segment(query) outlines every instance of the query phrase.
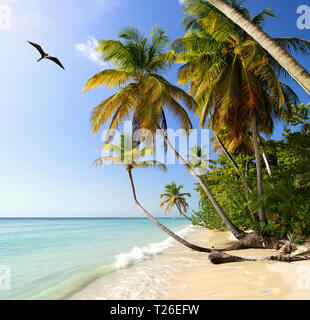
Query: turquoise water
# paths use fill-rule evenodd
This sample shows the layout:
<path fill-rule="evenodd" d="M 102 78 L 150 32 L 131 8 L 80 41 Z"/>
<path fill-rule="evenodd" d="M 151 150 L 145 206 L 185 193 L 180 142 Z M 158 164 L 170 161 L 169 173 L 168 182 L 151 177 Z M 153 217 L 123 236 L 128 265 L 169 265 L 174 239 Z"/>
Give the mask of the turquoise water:
<path fill-rule="evenodd" d="M 125 268 L 159 253 L 171 246 L 171 241 L 167 240 L 167 235 L 147 219 L 105 219 L 0 219 L 0 266 L 9 266 L 11 274 L 11 290 L 0 289 L 0 299 L 63 299 L 86 284 L 119 268 Z M 168 219 L 159 219 L 163 224 L 175 231 L 182 231 L 188 224 L 185 219 Z"/>

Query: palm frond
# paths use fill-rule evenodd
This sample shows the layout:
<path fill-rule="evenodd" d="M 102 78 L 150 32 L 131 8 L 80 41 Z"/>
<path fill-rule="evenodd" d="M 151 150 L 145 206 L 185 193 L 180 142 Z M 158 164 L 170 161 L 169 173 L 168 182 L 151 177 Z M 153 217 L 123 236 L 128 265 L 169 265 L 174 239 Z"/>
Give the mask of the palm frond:
<path fill-rule="evenodd" d="M 119 32 L 118 37 L 118 38 L 125 39 L 127 42 L 128 43 L 138 44 L 143 43 L 146 39 L 146 37 L 144 33 L 134 26 L 126 26 Z"/>
<path fill-rule="evenodd" d="M 275 13 L 269 8 L 268 8 L 266 9 L 265 9 L 261 12 L 251 19 L 254 24 L 260 27 L 263 27 L 264 24 L 267 16 L 274 17 L 276 17 Z"/>
<path fill-rule="evenodd" d="M 152 31 L 151 36 L 151 42 L 149 46 L 148 47 L 149 61 L 150 61 L 155 57 L 164 53 L 165 52 L 163 52 L 167 45 L 170 41 L 168 37 L 166 36 L 165 31 L 161 26 L 155 26 Z"/>
<path fill-rule="evenodd" d="M 149 63 L 146 68 L 147 72 L 151 73 L 163 73 L 167 71 L 168 69 L 172 64 L 176 58 L 176 56 L 175 52 L 171 50 L 161 54 L 155 56 Z"/>
<path fill-rule="evenodd" d="M 91 118 L 91 124 L 93 129 L 93 133 L 98 132 L 107 122 L 111 117 L 116 121 L 120 121 L 128 114 L 132 107 L 135 103 L 134 94 L 134 86 L 130 85 L 121 90 L 117 93 L 111 97 L 105 100 L 93 110 Z M 113 117 L 116 113 L 118 118 Z M 122 109 L 121 113 L 119 110 L 120 106 Z"/>
<path fill-rule="evenodd" d="M 309 55 L 310 53 L 310 41 L 302 39 L 295 37 L 291 37 L 293 38 L 274 38 L 274 39 L 277 43 L 291 54 L 296 54 Z"/>
<path fill-rule="evenodd" d="M 98 73 L 90 79 L 88 81 L 84 87 L 83 89 L 83 93 L 92 89 L 102 86 L 104 86 L 108 88 L 119 88 L 123 86 L 128 84 L 128 83 L 131 79 L 131 77 L 129 73 L 125 71 L 121 71 L 114 69 L 108 69 Z"/>
<path fill-rule="evenodd" d="M 125 47 L 126 46 L 119 41 L 113 40 L 100 40 L 98 46 L 97 50 L 102 56 L 104 61 L 108 62 L 112 62 L 114 64 L 118 67 L 128 72 L 130 72 L 134 71 L 135 67 L 135 63 L 129 49 Z"/>
<path fill-rule="evenodd" d="M 168 171 L 167 170 L 167 167 L 162 163 L 158 161 L 154 160 L 145 160 L 147 161 L 143 161 L 136 163 L 135 162 L 135 167 L 142 168 L 147 168 L 151 167 L 155 169 L 158 169 L 164 172 Z"/>

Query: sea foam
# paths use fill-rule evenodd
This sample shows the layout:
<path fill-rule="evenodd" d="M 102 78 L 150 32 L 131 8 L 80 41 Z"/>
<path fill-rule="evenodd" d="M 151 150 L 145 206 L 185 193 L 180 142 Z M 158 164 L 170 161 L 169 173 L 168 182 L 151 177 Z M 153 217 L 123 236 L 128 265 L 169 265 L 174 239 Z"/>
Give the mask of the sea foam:
<path fill-rule="evenodd" d="M 117 269 L 122 269 L 148 259 L 156 255 L 160 254 L 171 247 L 177 243 L 173 238 L 170 237 L 165 240 L 161 242 L 151 244 L 147 246 L 143 247 L 135 247 L 129 252 L 120 254 L 116 256 L 115 267 Z M 196 230 L 196 227 L 191 225 L 184 228 L 176 233 L 179 237 L 185 237 L 187 236 Z"/>

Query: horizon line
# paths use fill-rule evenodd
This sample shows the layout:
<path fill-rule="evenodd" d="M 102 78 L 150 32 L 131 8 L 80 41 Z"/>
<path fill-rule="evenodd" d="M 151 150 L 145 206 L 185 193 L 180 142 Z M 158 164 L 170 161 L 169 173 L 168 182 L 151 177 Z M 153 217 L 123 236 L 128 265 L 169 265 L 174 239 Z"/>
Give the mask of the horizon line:
<path fill-rule="evenodd" d="M 146 217 L 125 217 L 119 216 L 121 217 L 0 217 L 0 219 L 149 219 Z M 153 218 L 162 219 L 184 219 L 186 218 L 180 217 L 155 217 Z"/>

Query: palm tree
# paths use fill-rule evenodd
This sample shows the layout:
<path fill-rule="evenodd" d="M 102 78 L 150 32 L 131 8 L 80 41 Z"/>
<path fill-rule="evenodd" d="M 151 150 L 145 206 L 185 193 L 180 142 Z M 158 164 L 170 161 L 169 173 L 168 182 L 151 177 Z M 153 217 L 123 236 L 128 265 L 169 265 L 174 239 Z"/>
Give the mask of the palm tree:
<path fill-rule="evenodd" d="M 191 197 L 191 193 L 181 193 L 181 189 L 182 190 L 184 186 L 182 185 L 177 186 L 176 183 L 173 182 L 165 186 L 165 188 L 164 193 L 159 196 L 163 199 L 163 201 L 160 205 L 160 207 L 167 205 L 166 210 L 165 209 L 166 214 L 170 212 L 173 207 L 176 206 L 180 214 L 180 215 L 184 217 L 192 222 L 192 218 L 191 220 L 185 213 L 187 212 L 189 206 L 186 200 L 186 197 Z"/>
<path fill-rule="evenodd" d="M 165 232 L 174 239 L 185 246 L 193 250 L 201 252 L 206 252 L 208 253 L 212 251 L 211 249 L 203 248 L 190 243 L 180 237 L 162 224 L 155 218 L 146 210 L 144 208 L 137 199 L 136 191 L 132 174 L 133 169 L 138 168 L 147 168 L 151 167 L 166 171 L 166 166 L 158 161 L 152 160 L 142 160 L 143 157 L 148 154 L 151 154 L 153 150 L 146 148 L 141 149 L 132 142 L 133 148 L 128 150 L 126 146 L 131 145 L 125 142 L 129 139 L 122 135 L 120 144 L 106 144 L 102 149 L 114 154 L 113 155 L 103 156 L 96 160 L 94 163 L 95 166 L 102 166 L 110 164 L 124 165 L 128 174 L 131 184 L 134 200 L 138 208 L 142 211 L 144 215 Z"/>
<path fill-rule="evenodd" d="M 236 24 L 241 28 L 256 41 L 267 51 L 268 51 L 273 58 L 278 61 L 281 66 L 303 87 L 306 92 L 310 95 L 310 75 L 305 68 L 300 65 L 289 53 L 286 49 L 288 48 L 284 44 L 273 39 L 256 24 L 241 13 L 233 7 L 229 1 L 219 0 L 206 0 L 212 5 L 224 14 Z M 192 2 L 191 0 L 188 2 Z"/>
<path fill-rule="evenodd" d="M 114 95 L 106 99 L 93 110 L 91 121 L 93 133 L 97 132 L 111 119 L 109 136 L 113 136 L 113 130 L 124 120 L 132 115 L 134 128 L 140 128 L 147 129 L 153 132 L 158 129 L 166 144 L 180 162 L 189 170 L 204 190 L 220 216 L 230 231 L 238 238 L 243 237 L 245 233 L 237 228 L 230 220 L 206 185 L 204 181 L 188 164 L 175 149 L 168 139 L 166 132 L 167 127 L 166 112 L 171 112 L 182 129 L 188 131 L 193 127 L 186 111 L 179 103 L 183 103 L 188 110 L 194 110 L 196 104 L 194 99 L 183 90 L 164 79 L 161 73 L 165 72 L 175 57 L 175 51 L 164 52 L 169 41 L 160 27 L 154 27 L 150 40 L 142 33 L 134 27 L 128 27 L 119 33 L 120 40 L 99 40 L 98 52 L 100 52 L 104 61 L 114 64 L 115 68 L 102 71 L 91 78 L 84 87 L 84 92 L 99 86 L 104 86 L 118 90 Z"/>
<path fill-rule="evenodd" d="M 279 81 L 278 74 L 283 71 L 274 59 L 253 39 L 245 32 L 210 5 L 201 1 L 187 0 L 185 8 L 189 16 L 184 20 L 185 26 L 188 31 L 184 38 L 178 39 L 174 42 L 174 48 L 179 54 L 177 61 L 184 64 L 179 70 L 179 82 L 183 85 L 190 83 L 189 93 L 193 95 L 198 103 L 197 114 L 200 114 L 200 126 L 204 126 L 209 116 L 212 121 L 212 128 L 216 134 L 225 127 L 232 137 L 240 137 L 248 126 L 251 126 L 257 170 L 257 188 L 259 196 L 263 197 L 262 168 L 258 137 L 259 130 L 269 135 L 273 132 L 274 118 L 280 117 L 284 107 L 289 108 L 291 104 L 296 103 L 297 97 L 289 87 Z M 248 10 L 235 1 L 231 0 L 232 5 L 258 26 L 262 26 L 266 16 L 275 16 L 268 8 L 252 19 Z M 290 48 L 294 48 L 305 53 L 310 52 L 310 41 L 294 39 L 277 39 L 277 41 Z M 260 207 L 259 212 L 260 220 L 266 222 L 264 208 Z"/>

